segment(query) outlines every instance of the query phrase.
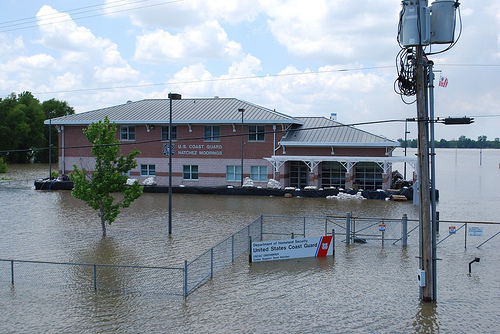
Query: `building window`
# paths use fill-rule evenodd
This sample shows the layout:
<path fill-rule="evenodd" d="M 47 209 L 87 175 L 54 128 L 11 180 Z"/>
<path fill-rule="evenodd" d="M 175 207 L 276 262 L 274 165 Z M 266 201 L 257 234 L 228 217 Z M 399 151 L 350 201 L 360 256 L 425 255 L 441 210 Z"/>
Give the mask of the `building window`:
<path fill-rule="evenodd" d="M 265 182 L 268 180 L 267 173 L 267 166 L 251 166 L 250 178 L 254 181 Z"/>
<path fill-rule="evenodd" d="M 248 140 L 251 141 L 265 141 L 265 126 L 250 126 L 248 127 L 249 135 Z"/>
<path fill-rule="evenodd" d="M 155 165 L 153 164 L 142 164 L 140 165 L 141 171 L 141 176 L 155 176 Z"/>
<path fill-rule="evenodd" d="M 226 166 L 226 181 L 240 181 L 241 179 L 241 166 Z"/>
<path fill-rule="evenodd" d="M 169 133 L 169 126 L 162 126 L 161 129 L 161 139 L 162 141 L 166 141 L 170 139 L 168 135 Z M 172 140 L 177 140 L 177 128 L 176 126 L 172 126 Z"/>
<path fill-rule="evenodd" d="M 120 140 L 127 141 L 131 141 L 135 140 L 135 126 L 120 126 Z"/>
<path fill-rule="evenodd" d="M 204 129 L 204 140 L 207 141 L 220 141 L 220 126 L 205 126 Z"/>
<path fill-rule="evenodd" d="M 356 164 L 355 179 L 355 185 L 361 189 L 370 190 L 376 190 L 382 188 L 382 176 L 383 170 L 377 163 L 373 162 L 359 162 Z"/>
<path fill-rule="evenodd" d="M 346 172 L 344 168 L 341 163 L 332 161 L 330 162 L 322 162 L 321 167 L 321 187 L 330 187 L 345 188 L 345 174 Z"/>
<path fill-rule="evenodd" d="M 183 165 L 183 180 L 198 180 L 199 177 L 198 172 L 198 165 Z"/>

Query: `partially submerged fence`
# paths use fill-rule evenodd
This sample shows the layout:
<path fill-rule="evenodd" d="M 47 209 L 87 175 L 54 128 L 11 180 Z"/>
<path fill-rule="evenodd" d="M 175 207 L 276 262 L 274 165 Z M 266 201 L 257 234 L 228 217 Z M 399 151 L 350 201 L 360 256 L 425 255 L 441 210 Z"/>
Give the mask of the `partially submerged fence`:
<path fill-rule="evenodd" d="M 491 228 L 486 232 L 482 230 L 486 227 L 491 227 L 500 226 L 500 222 L 474 221 L 460 221 L 440 220 L 437 226 L 438 232 L 441 228 L 441 232 L 447 234 L 446 237 L 440 239 L 436 245 L 438 245 L 450 238 L 459 238 L 460 235 L 463 235 L 464 248 L 466 249 L 471 238 L 482 237 L 479 239 L 480 243 L 476 247 L 478 249 L 495 238 L 500 235 L 500 231 L 491 231 Z M 485 234 L 490 233 L 488 236 Z"/>
<path fill-rule="evenodd" d="M 411 235 L 418 234 L 418 221 L 408 219 L 405 214 L 401 219 L 373 218 L 360 218 L 349 213 L 344 216 L 305 217 L 276 215 L 262 215 L 245 227 L 217 244 L 191 261 L 184 261 L 183 265 L 178 267 L 166 267 L 98 264 L 33 261 L 0 259 L 0 283 L 9 281 L 12 286 L 25 285 L 60 286 L 72 289 L 90 289 L 104 291 L 119 291 L 135 293 L 158 293 L 187 296 L 225 267 L 249 250 L 250 240 L 255 241 L 308 237 L 333 234 L 337 243 L 351 244 L 356 243 L 386 244 L 406 246 Z M 479 247 L 499 234 L 498 232 L 482 243 Z M 467 230 L 467 222 L 464 223 L 463 227 Z M 440 243 L 449 237 L 442 238 Z M 486 224 L 499 224 L 482 222 Z"/>
<path fill-rule="evenodd" d="M 80 290 L 91 289 L 102 291 L 119 291 L 129 293 L 158 293 L 176 295 L 182 295 L 182 285 L 184 268 L 147 266 L 78 263 L 43 261 L 15 260 L 0 259 L 0 282 L 9 282 L 13 286 L 20 287 L 24 286 L 35 287 L 55 287 Z"/>

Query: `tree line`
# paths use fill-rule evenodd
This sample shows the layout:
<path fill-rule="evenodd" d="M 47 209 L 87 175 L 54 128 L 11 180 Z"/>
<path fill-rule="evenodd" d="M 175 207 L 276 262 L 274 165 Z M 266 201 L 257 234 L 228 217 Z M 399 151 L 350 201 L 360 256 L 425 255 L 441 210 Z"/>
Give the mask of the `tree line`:
<path fill-rule="evenodd" d="M 74 109 L 67 102 L 57 100 L 53 98 L 42 103 L 34 97 L 32 93 L 27 91 L 17 95 L 13 93 L 4 98 L 0 98 L 0 157 L 6 163 L 28 163 L 32 162 L 45 163 L 49 162 L 49 127 L 44 125 L 44 121 L 50 118 L 59 117 L 74 114 Z M 54 125 L 51 130 L 52 143 L 53 147 L 57 147 L 58 131 Z M 56 149 L 51 150 L 51 158 L 54 163 L 58 160 L 58 153 Z"/>
<path fill-rule="evenodd" d="M 461 148 L 496 149 L 500 149 L 500 138 L 496 138 L 493 140 L 487 140 L 487 136 L 479 136 L 477 140 L 470 139 L 462 135 L 458 140 L 453 139 L 449 140 L 442 139 L 438 141 L 434 141 L 436 148 Z M 400 138 L 398 141 L 404 149 L 404 147 L 413 148 L 417 148 L 418 139 L 407 140 L 407 141 Z"/>

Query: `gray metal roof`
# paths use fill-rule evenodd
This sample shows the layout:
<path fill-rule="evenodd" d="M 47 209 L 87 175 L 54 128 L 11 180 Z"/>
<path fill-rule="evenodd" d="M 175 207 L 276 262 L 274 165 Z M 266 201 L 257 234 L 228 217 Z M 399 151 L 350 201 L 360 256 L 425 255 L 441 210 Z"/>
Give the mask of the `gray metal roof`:
<path fill-rule="evenodd" d="M 172 100 L 172 123 L 177 124 L 228 124 L 241 122 L 241 113 L 237 110 L 241 108 L 245 110 L 243 115 L 245 124 L 302 124 L 302 120 L 251 103 L 233 98 L 201 98 L 199 99 L 188 99 Z M 52 125 L 87 125 L 102 120 L 107 116 L 111 122 L 119 124 L 169 124 L 170 99 L 146 99 L 143 100 L 105 108 L 75 114 L 52 119 Z"/>
<path fill-rule="evenodd" d="M 284 146 L 325 146 L 364 147 L 362 146 L 371 147 L 377 146 L 382 147 L 396 147 L 400 146 L 399 142 L 393 141 L 381 136 L 378 136 L 356 128 L 342 124 L 324 117 L 310 117 L 302 118 L 301 116 L 302 125 L 294 127 L 283 140 L 279 143 Z"/>

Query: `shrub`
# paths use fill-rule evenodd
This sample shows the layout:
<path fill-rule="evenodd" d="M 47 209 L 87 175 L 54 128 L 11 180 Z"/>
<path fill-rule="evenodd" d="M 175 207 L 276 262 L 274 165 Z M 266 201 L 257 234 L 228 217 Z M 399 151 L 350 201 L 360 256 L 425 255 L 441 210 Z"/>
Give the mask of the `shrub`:
<path fill-rule="evenodd" d="M 7 163 L 5 163 L 3 158 L 1 156 L 0 158 L 0 173 L 6 173 L 7 171 Z"/>

